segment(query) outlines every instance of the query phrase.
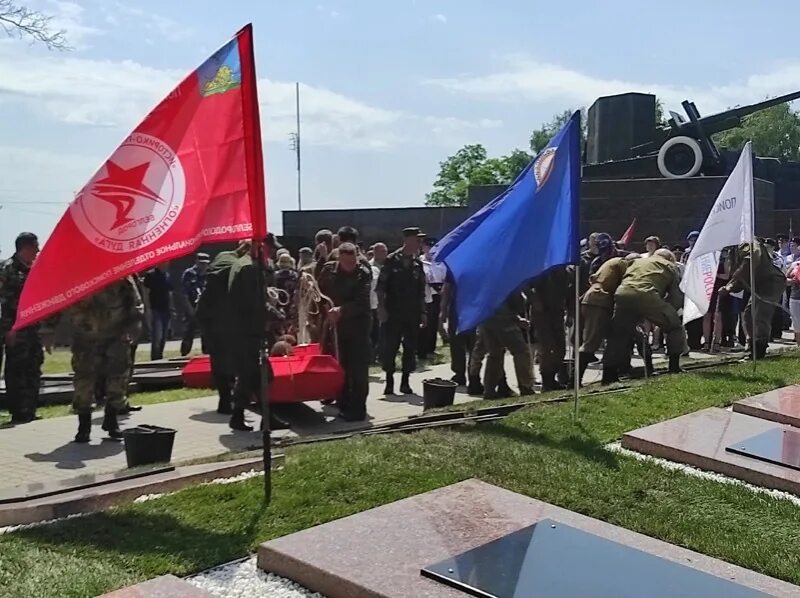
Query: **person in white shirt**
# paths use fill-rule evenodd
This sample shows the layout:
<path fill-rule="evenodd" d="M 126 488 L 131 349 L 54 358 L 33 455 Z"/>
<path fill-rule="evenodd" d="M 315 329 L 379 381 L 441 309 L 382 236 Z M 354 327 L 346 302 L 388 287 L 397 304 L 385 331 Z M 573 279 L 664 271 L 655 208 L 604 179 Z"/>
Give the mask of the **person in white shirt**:
<path fill-rule="evenodd" d="M 370 338 L 373 353 L 373 362 L 380 363 L 382 331 L 378 315 L 378 305 L 377 286 L 381 268 L 388 254 L 387 246 L 383 243 L 378 242 L 371 248 L 373 255 L 369 262 L 372 270 L 372 279 L 370 297 L 370 302 L 372 313 L 372 326 Z"/>
<path fill-rule="evenodd" d="M 423 253 L 422 262 L 426 278 L 426 294 L 427 326 L 420 331 L 418 350 L 418 358 L 423 359 L 430 357 L 435 351 L 439 326 L 441 299 L 441 293 L 447 274 L 447 267 L 442 263 L 433 262 L 430 257 L 430 251 L 438 240 L 429 236 L 425 238 L 422 249 Z"/>

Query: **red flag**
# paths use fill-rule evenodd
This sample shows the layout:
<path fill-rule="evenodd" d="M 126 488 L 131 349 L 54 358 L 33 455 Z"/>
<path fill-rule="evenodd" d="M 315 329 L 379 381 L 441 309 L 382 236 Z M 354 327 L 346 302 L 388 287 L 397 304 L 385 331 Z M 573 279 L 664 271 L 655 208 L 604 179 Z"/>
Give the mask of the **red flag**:
<path fill-rule="evenodd" d="M 632 242 L 634 234 L 636 222 L 636 218 L 634 218 L 632 222 L 619 241 L 623 246 L 628 246 Z"/>
<path fill-rule="evenodd" d="M 202 244 L 265 236 L 266 228 L 265 192 L 251 24 L 247 26 L 177 86 L 122 143 L 78 193 L 34 263 L 21 296 L 15 329 L 23 328 L 57 312 L 121 278 L 194 251 Z"/>

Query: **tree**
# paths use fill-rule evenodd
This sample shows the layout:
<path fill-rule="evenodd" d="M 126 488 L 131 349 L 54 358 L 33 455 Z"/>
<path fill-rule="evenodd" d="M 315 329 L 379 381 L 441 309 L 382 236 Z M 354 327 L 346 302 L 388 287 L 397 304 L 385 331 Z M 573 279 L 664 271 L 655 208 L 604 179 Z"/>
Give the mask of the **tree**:
<path fill-rule="evenodd" d="M 714 140 L 720 147 L 736 151 L 741 150 L 748 140 L 752 140 L 754 153 L 760 156 L 779 158 L 785 160 L 796 161 L 800 160 L 800 114 L 792 109 L 787 102 L 755 113 L 744 118 L 741 126 L 715 135 Z"/>
<path fill-rule="evenodd" d="M 35 10 L 30 9 L 12 0 L 0 0 L 0 26 L 9 37 L 27 38 L 45 45 L 48 49 L 61 50 L 69 49 L 64 30 L 54 30 L 52 26 L 52 17 Z"/>
<path fill-rule="evenodd" d="M 543 124 L 540 128 L 533 131 L 530 140 L 530 147 L 534 154 L 537 154 L 546 147 L 552 137 L 563 127 L 575 111 L 570 109 L 556 115 L 547 123 Z M 587 132 L 587 125 L 586 112 L 585 108 L 580 108 L 581 116 L 581 147 L 585 144 Z"/>
<path fill-rule="evenodd" d="M 477 185 L 510 184 L 532 159 L 531 155 L 521 150 L 514 150 L 511 154 L 497 158 L 489 158 L 485 149 L 481 144 L 466 145 L 440 164 L 440 172 L 433 186 L 433 191 L 426 196 L 426 206 L 466 206 L 469 186 Z"/>

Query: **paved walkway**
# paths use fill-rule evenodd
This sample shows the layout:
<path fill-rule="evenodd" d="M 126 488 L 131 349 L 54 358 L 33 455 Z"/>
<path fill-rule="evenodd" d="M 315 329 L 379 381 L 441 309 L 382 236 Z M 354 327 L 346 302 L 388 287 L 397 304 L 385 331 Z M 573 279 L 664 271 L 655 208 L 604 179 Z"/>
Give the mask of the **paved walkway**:
<path fill-rule="evenodd" d="M 113 472 L 126 468 L 124 443 L 101 439 L 106 435 L 100 428 L 102 413 L 96 412 L 94 419 L 93 436 L 90 445 L 81 445 L 71 442 L 76 430 L 77 422 L 74 416 L 39 420 L 26 425 L 0 429 L 0 454 L 2 458 L 2 478 L 0 486 L 4 488 L 62 480 L 79 476 Z M 141 424 L 154 424 L 178 429 L 172 458 L 175 462 L 211 457 L 230 451 L 260 447 L 260 433 L 232 432 L 227 425 L 227 417 L 216 414 L 216 397 L 201 398 L 148 406 L 122 421 L 123 428 Z M 334 409 L 315 403 L 292 405 L 289 413 L 293 426 L 291 431 L 276 431 L 275 436 L 327 434 L 360 427 L 364 424 L 349 424 L 336 418 Z M 372 376 L 368 406 L 372 425 L 421 413 L 423 401 L 420 395 L 383 397 L 383 376 Z M 421 393 L 423 379 L 439 377 L 449 379 L 451 374 L 449 364 L 427 367 L 411 376 L 411 385 L 416 392 Z M 599 365 L 590 367 L 585 379 L 587 383 L 600 380 Z M 512 363 L 509 356 L 505 365 L 511 386 L 517 388 Z M 456 396 L 456 404 L 475 400 L 460 389 Z M 250 423 L 257 425 L 259 417 L 249 414 Z M 709 359 L 708 354 L 692 354 L 696 359 Z M 656 356 L 656 362 L 664 360 L 663 356 Z M 634 366 L 642 364 L 634 360 Z"/>

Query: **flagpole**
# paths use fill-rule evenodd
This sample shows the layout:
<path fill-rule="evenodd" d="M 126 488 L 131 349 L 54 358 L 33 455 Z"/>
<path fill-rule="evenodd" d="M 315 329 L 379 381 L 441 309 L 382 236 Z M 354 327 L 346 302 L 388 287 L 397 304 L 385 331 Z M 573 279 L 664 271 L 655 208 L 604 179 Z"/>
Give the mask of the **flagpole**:
<path fill-rule="evenodd" d="M 575 290 L 575 314 L 573 323 L 574 327 L 573 367 L 574 389 L 574 407 L 573 416 L 576 420 L 578 416 L 579 398 L 579 389 L 581 384 L 579 343 L 580 337 L 580 261 L 575 268 L 575 278 L 574 282 Z"/>
<path fill-rule="evenodd" d="M 752 150 L 751 148 L 750 161 L 750 169 L 749 185 L 751 229 L 750 250 L 750 291 L 751 313 L 751 345 L 753 361 L 753 372 L 755 373 L 757 368 L 756 331 L 756 304 L 755 281 L 755 214 L 754 193 L 752 173 Z"/>

